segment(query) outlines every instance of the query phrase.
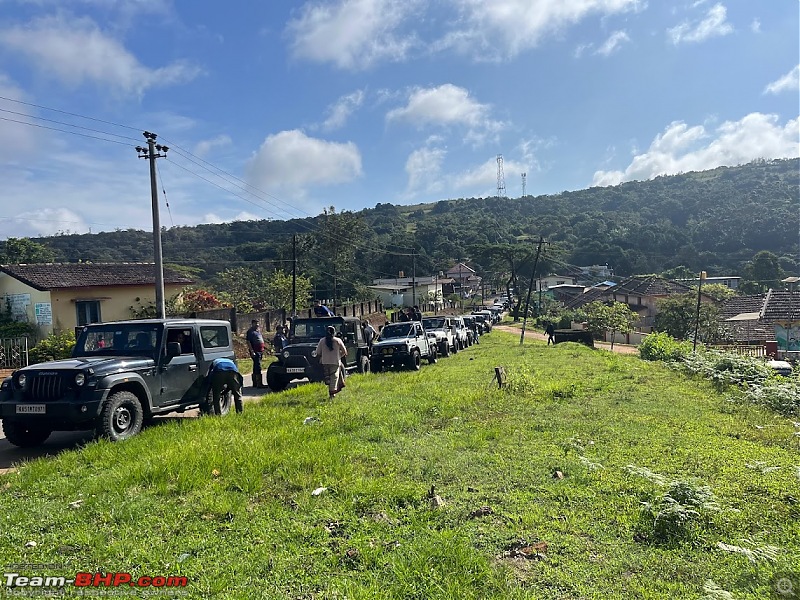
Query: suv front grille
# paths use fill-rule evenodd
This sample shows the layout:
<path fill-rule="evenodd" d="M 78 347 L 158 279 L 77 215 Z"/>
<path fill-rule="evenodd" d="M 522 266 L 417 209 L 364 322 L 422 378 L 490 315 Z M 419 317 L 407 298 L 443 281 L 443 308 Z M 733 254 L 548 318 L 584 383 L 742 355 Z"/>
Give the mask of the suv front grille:
<path fill-rule="evenodd" d="M 56 400 L 62 397 L 66 392 L 68 387 L 66 379 L 58 374 L 37 375 L 31 377 L 28 385 L 25 391 L 25 396 L 30 399 L 40 401 Z"/>

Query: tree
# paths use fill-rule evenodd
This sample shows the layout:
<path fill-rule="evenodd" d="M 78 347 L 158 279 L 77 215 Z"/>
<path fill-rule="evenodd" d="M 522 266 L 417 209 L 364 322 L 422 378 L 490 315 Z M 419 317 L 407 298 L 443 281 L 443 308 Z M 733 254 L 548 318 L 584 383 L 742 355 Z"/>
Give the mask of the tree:
<path fill-rule="evenodd" d="M 335 284 L 331 286 L 330 290 L 335 300 L 342 295 L 340 290 L 344 290 L 345 294 L 352 294 L 355 286 L 355 265 L 356 253 L 362 240 L 362 235 L 365 227 L 364 220 L 353 212 L 345 211 L 337 214 L 334 206 L 324 209 L 321 226 L 315 238 L 317 255 L 322 256 L 325 270 L 321 275 Z"/>
<path fill-rule="evenodd" d="M 762 293 L 771 288 L 782 288 L 781 280 L 786 276 L 780 264 L 779 257 L 768 251 L 760 251 L 754 255 L 753 259 L 744 266 L 743 273 L 744 280 L 741 287 L 744 293 Z"/>
<path fill-rule="evenodd" d="M 44 245 L 27 238 L 15 238 L 11 237 L 6 240 L 2 254 L 0 254 L 0 262 L 8 264 L 19 264 L 46 263 L 55 261 L 55 254 L 51 249 Z"/>
<path fill-rule="evenodd" d="M 720 302 L 724 301 L 737 295 L 737 292 L 723 284 L 715 283 L 710 284 L 704 284 L 702 287 L 702 292 L 703 294 L 711 297 Z"/>
<path fill-rule="evenodd" d="M 226 269 L 217 276 L 217 286 L 219 290 L 219 298 L 233 306 L 240 312 L 246 313 L 264 310 L 267 304 L 264 298 L 264 291 L 267 286 L 267 278 L 262 270 L 249 267 L 236 267 Z"/>
<path fill-rule="evenodd" d="M 599 301 L 595 301 L 586 306 L 586 312 L 589 329 L 594 333 L 611 333 L 611 348 L 613 349 L 616 333 L 619 332 L 624 334 L 630 332 L 633 328 L 634 324 L 639 320 L 639 315 L 630 309 L 627 304 L 619 302 L 615 302 L 611 304 L 605 304 Z"/>
<path fill-rule="evenodd" d="M 668 334 L 675 339 L 684 340 L 689 339 L 693 336 L 697 322 L 697 294 L 687 293 L 662 299 L 657 302 L 658 311 L 655 318 L 654 329 Z M 701 302 L 699 317 L 698 337 L 707 341 L 714 341 L 719 338 L 718 309 L 710 303 Z"/>
<path fill-rule="evenodd" d="M 276 270 L 268 275 L 266 279 L 266 286 L 264 292 L 264 298 L 268 307 L 275 308 L 290 309 L 292 306 L 292 274 L 288 274 L 281 270 Z M 313 287 L 310 278 L 302 275 L 297 275 L 295 287 L 298 306 L 305 306 L 307 300 L 310 296 Z"/>

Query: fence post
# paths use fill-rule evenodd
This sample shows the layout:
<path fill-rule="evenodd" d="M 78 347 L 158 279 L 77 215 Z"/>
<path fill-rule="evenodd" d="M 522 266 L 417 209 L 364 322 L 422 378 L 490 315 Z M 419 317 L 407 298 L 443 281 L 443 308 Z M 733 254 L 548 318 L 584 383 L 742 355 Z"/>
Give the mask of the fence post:
<path fill-rule="evenodd" d="M 232 331 L 238 332 L 238 328 L 236 308 L 232 306 L 229 310 L 229 320 L 231 324 Z"/>

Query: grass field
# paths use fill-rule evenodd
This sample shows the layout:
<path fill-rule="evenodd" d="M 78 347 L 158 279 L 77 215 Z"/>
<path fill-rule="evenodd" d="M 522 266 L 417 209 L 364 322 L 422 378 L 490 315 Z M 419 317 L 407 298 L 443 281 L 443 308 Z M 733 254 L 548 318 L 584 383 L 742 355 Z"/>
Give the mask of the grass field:
<path fill-rule="evenodd" d="M 780 598 L 775 587 L 789 581 L 800 591 L 800 425 L 762 409 L 732 404 L 703 381 L 686 379 L 661 365 L 572 344 L 518 343 L 518 336 L 495 331 L 479 344 L 415 373 L 405 372 L 349 377 L 347 388 L 330 403 L 322 384 L 307 385 L 248 404 L 243 415 L 186 419 L 154 427 L 121 444 L 101 442 L 32 463 L 0 479 L 0 564 L 53 564 L 47 574 L 73 576 L 77 571 L 130 572 L 137 576 L 186 576 L 188 586 L 174 594 L 192 598 Z M 498 364 L 508 372 L 507 387 L 500 391 L 491 379 Z M 46 574 L 20 568 L 22 575 Z"/>

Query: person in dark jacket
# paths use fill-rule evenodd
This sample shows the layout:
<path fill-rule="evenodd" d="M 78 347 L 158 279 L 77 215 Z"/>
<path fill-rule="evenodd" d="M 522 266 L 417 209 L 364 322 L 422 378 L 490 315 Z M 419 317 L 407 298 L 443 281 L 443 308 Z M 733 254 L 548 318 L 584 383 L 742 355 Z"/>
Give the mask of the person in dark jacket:
<path fill-rule="evenodd" d="M 551 343 L 555 344 L 554 331 L 554 327 L 552 323 L 548 321 L 546 324 L 545 333 L 547 336 L 547 344 L 550 345 Z"/>
<path fill-rule="evenodd" d="M 251 325 L 246 334 L 246 338 L 251 358 L 253 362 L 252 379 L 253 387 L 258 388 L 265 388 L 266 386 L 263 382 L 261 364 L 265 345 L 263 336 L 259 328 L 259 322 L 255 319 L 251 321 Z"/>
<path fill-rule="evenodd" d="M 418 306 L 414 305 L 412 309 L 412 316 L 414 321 L 421 321 L 422 319 L 422 314 Z"/>
<path fill-rule="evenodd" d="M 274 351 L 277 355 L 280 351 L 288 345 L 288 340 L 286 336 L 286 331 L 284 327 L 279 324 L 276 329 L 276 333 L 273 339 L 273 343 Z"/>
<path fill-rule="evenodd" d="M 213 405 L 214 414 L 221 415 L 221 395 L 226 388 L 233 396 L 236 412 L 243 413 L 243 404 L 241 392 L 242 384 L 242 377 L 235 362 L 226 358 L 218 358 L 213 361 L 209 367 L 208 378 L 212 393 Z"/>

